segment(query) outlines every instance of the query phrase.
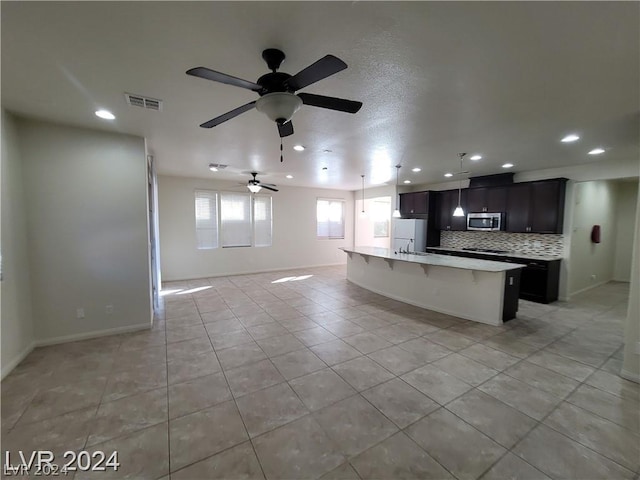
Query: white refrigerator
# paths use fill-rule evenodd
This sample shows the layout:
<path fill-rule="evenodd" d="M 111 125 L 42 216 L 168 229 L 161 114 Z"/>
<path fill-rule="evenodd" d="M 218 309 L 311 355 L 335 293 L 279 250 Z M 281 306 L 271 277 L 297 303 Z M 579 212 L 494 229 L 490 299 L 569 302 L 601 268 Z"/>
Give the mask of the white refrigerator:
<path fill-rule="evenodd" d="M 404 251 L 419 252 L 425 252 L 426 248 L 427 224 L 427 220 L 421 219 L 393 219 L 393 234 L 392 249 L 396 252 Z"/>

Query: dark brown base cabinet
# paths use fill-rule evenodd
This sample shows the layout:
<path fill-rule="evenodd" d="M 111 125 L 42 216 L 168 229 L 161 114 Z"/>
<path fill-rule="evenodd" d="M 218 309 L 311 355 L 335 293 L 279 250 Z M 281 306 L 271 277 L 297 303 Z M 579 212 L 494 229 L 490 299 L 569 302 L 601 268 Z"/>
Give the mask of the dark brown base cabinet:
<path fill-rule="evenodd" d="M 511 258 L 517 262 L 526 262 L 526 266 L 522 271 L 520 290 L 520 298 L 534 302 L 547 304 L 558 300 L 559 284 L 560 266 L 561 260 L 545 261 L 535 261 L 523 259 Z"/>
<path fill-rule="evenodd" d="M 519 257 L 487 255 L 482 253 L 472 252 L 448 251 L 446 250 L 426 248 L 427 253 L 441 254 L 464 257 L 523 264 L 527 266 L 521 272 L 519 298 L 539 303 L 547 304 L 558 300 L 560 268 L 561 259 L 548 261 L 535 260 Z"/>

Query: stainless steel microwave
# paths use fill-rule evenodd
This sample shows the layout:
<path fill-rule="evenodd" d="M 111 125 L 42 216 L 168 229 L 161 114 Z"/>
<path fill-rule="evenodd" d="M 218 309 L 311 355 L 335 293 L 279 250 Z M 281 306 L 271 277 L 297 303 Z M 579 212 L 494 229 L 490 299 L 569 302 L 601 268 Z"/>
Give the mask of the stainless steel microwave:
<path fill-rule="evenodd" d="M 469 213 L 467 216 L 467 230 L 486 231 L 498 231 L 503 229 L 503 213 Z"/>

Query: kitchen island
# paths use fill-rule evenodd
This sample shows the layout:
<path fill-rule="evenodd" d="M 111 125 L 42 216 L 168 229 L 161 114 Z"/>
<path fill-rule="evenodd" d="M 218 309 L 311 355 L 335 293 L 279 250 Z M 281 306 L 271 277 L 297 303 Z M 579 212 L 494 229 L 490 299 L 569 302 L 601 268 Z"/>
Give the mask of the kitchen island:
<path fill-rule="evenodd" d="M 525 265 L 424 253 L 396 253 L 390 249 L 375 247 L 356 247 L 354 248 L 341 248 L 348 254 L 347 269 L 347 279 L 358 286 L 387 297 L 413 305 L 462 318 L 491 325 L 500 325 L 505 321 L 516 317 L 521 270 Z"/>

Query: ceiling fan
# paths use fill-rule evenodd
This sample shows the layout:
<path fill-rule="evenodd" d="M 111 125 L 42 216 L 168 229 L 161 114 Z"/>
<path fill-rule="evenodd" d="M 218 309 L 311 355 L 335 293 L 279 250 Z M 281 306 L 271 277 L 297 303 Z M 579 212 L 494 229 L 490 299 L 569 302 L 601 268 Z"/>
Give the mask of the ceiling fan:
<path fill-rule="evenodd" d="M 258 173 L 256 172 L 250 172 L 253 178 L 248 181 L 247 184 L 248 189 L 253 193 L 257 193 L 263 188 L 272 191 L 277 192 L 276 185 L 270 184 L 261 183 L 256 177 Z"/>
<path fill-rule="evenodd" d="M 306 93 L 294 93 L 312 84 L 337 73 L 347 68 L 347 64 L 333 55 L 327 55 L 294 75 L 277 71 L 285 58 L 285 54 L 277 49 L 270 48 L 263 51 L 262 56 L 271 72 L 261 76 L 255 83 L 235 77 L 203 67 L 195 67 L 185 72 L 189 75 L 251 90 L 259 94 L 260 98 L 201 124 L 202 128 L 211 128 L 231 119 L 255 107 L 259 111 L 265 113 L 272 121 L 276 122 L 280 137 L 286 137 L 294 133 L 291 117 L 303 104 L 318 107 L 350 113 L 357 113 L 362 106 L 362 102 Z"/>

